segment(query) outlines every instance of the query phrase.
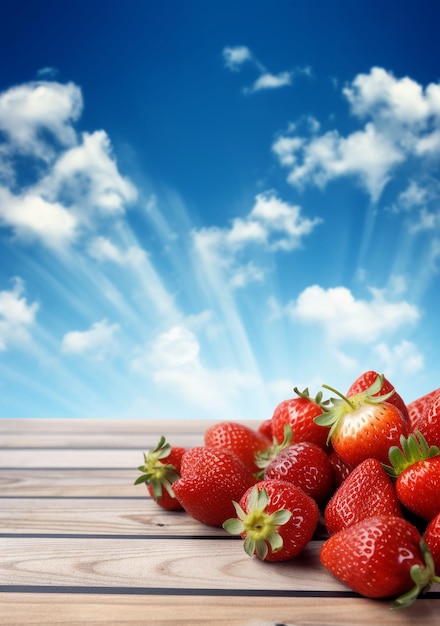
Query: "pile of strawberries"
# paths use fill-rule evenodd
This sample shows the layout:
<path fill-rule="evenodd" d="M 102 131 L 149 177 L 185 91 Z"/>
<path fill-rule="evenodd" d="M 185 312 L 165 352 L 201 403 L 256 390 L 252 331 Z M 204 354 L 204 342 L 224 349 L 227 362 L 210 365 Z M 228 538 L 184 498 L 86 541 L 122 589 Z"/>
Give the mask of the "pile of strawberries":
<path fill-rule="evenodd" d="M 205 430 L 203 446 L 187 449 L 169 445 L 163 436 L 157 446 L 145 455 L 136 484 L 143 482 L 158 505 L 169 510 L 182 510 L 203 524 L 222 527 L 228 532 L 242 537 L 245 552 L 262 560 L 277 561 L 292 559 L 302 551 L 320 527 L 327 535 L 320 552 L 321 564 L 332 574 L 362 596 L 373 598 L 394 597 L 394 608 L 406 607 L 440 579 L 440 388 L 407 405 L 384 375 L 369 370 L 356 379 L 345 395 L 329 386 L 322 385 L 332 395 L 324 401 L 322 392 L 312 399 L 307 389 L 302 392 L 295 388 L 296 396 L 279 404 L 273 415 L 256 429 L 234 422 L 221 422 Z"/>

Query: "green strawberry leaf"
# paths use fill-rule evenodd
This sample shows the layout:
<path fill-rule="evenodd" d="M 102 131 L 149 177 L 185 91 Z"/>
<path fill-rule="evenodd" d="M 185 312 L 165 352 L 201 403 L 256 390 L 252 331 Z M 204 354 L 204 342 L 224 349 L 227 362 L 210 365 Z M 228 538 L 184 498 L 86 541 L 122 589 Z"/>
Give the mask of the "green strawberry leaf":
<path fill-rule="evenodd" d="M 174 465 L 161 462 L 170 455 L 171 447 L 166 441 L 165 437 L 161 436 L 159 441 L 155 448 L 149 451 L 148 454 L 144 453 L 144 465 L 139 466 L 138 470 L 143 473 L 134 481 L 135 485 L 145 483 L 150 486 L 153 492 L 153 496 L 156 501 L 163 495 L 163 490 L 169 493 L 170 497 L 175 497 L 172 487 L 172 483 L 179 479 L 179 475 Z"/>
<path fill-rule="evenodd" d="M 402 434 L 400 441 L 401 449 L 397 446 L 391 446 L 389 450 L 388 455 L 390 461 L 390 465 L 383 465 L 388 474 L 394 478 L 400 475 L 403 471 L 417 462 L 432 458 L 440 454 L 440 450 L 436 445 L 429 446 L 426 440 L 420 431 L 416 431 L 405 438 Z"/>
<path fill-rule="evenodd" d="M 256 555 L 260 560 L 265 560 L 268 553 L 268 544 L 273 552 L 281 550 L 283 546 L 283 539 L 279 532 L 279 528 L 290 520 L 292 513 L 285 509 L 281 509 L 270 514 L 265 511 L 269 502 L 269 497 L 265 489 L 259 490 L 256 485 L 252 490 L 249 496 L 247 506 L 248 511 L 247 514 L 237 502 L 233 502 L 238 517 L 226 520 L 223 524 L 223 528 L 231 534 L 235 535 L 239 534 L 244 537 L 244 551 L 250 556 Z"/>

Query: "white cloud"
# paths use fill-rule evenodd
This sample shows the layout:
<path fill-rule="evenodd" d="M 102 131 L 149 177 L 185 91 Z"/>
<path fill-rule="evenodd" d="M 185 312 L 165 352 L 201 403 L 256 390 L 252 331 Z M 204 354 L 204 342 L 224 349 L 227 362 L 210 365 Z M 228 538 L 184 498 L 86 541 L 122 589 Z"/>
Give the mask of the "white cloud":
<path fill-rule="evenodd" d="M 332 352 L 332 354 L 335 360 L 342 369 L 348 371 L 355 371 L 360 369 L 358 362 L 355 358 L 347 354 L 340 350 L 337 349 Z"/>
<path fill-rule="evenodd" d="M 362 371 L 373 369 L 384 372 L 405 389 L 411 380 L 411 375 L 423 371 L 423 357 L 414 344 L 407 339 L 409 332 L 416 331 L 422 312 L 402 295 L 406 292 L 406 282 L 404 276 L 392 276 L 386 289 L 369 288 L 370 298 L 357 298 L 347 287 L 324 288 L 315 284 L 304 289 L 295 300 L 282 304 L 272 297 L 269 302 L 272 321 L 286 316 L 293 324 L 292 332 L 298 334 L 300 345 L 303 337 L 313 354 L 317 355 L 312 376 L 317 366 L 324 373 L 323 380 L 338 376 L 346 381 L 342 386 L 348 385 Z M 305 367 L 313 367 L 306 359 Z M 340 382 L 335 387 L 342 388 Z"/>
<path fill-rule="evenodd" d="M 217 229 L 218 245 L 233 251 L 242 249 L 248 245 L 265 243 L 267 239 L 267 231 L 262 223 L 256 220 L 248 219 L 234 218 L 231 229 Z"/>
<path fill-rule="evenodd" d="M 0 225 L 11 228 L 18 238 L 26 241 L 38 240 L 54 250 L 59 250 L 74 241 L 78 234 L 78 219 L 59 203 L 47 201 L 38 195 L 31 192 L 16 196 L 10 193 L 8 189 L 0 187 Z"/>
<path fill-rule="evenodd" d="M 433 231 L 437 229 L 440 225 L 440 212 L 431 212 L 423 206 L 418 214 L 417 222 L 412 223 L 409 229 L 411 233 L 416 233 L 424 231 Z"/>
<path fill-rule="evenodd" d="M 428 157 L 437 155 L 440 151 L 440 130 L 438 129 L 418 139 L 415 146 L 415 151 L 417 155 L 421 157 L 426 156 Z"/>
<path fill-rule="evenodd" d="M 0 291 L 0 351 L 4 351 L 9 347 L 16 345 L 24 345 L 30 341 L 29 329 L 33 326 L 39 306 L 36 301 L 29 305 L 24 296 L 24 282 L 19 278 L 15 278 L 11 290 Z"/>
<path fill-rule="evenodd" d="M 253 93 L 265 90 L 273 90 L 292 85 L 293 79 L 296 75 L 312 76 L 312 72 L 310 67 L 299 67 L 289 71 L 282 71 L 276 74 L 269 72 L 251 51 L 247 46 L 237 46 L 235 47 L 225 47 L 222 53 L 225 60 L 225 66 L 232 71 L 239 71 L 244 63 L 251 63 L 254 68 L 258 71 L 259 75 L 252 85 L 243 89 L 243 93 Z"/>
<path fill-rule="evenodd" d="M 193 406 L 200 408 L 212 415 L 228 415 L 230 420 L 241 413 L 237 410 L 236 399 L 244 389 L 250 394 L 262 384 L 262 380 L 256 380 L 251 374 L 235 369 L 209 370 L 198 364 L 191 367 L 164 369 L 157 370 L 154 375 L 154 381 L 169 393 L 170 388 L 173 394 L 179 396 Z M 243 412 L 239 417 L 250 417 Z"/>
<path fill-rule="evenodd" d="M 263 275 L 262 270 L 253 263 L 237 264 L 237 256 L 246 254 L 252 246 L 267 251 L 290 251 L 301 246 L 302 239 L 311 233 L 321 220 L 317 218 L 311 219 L 302 216 L 300 207 L 296 205 L 291 205 L 281 200 L 272 192 L 266 192 L 256 196 L 254 206 L 245 218 L 235 218 L 232 222 L 231 227 L 222 229 L 218 227 L 203 228 L 193 232 L 194 247 L 204 263 L 218 266 L 233 272 L 232 286 L 244 286 L 245 282 L 251 280 L 261 280 Z"/>
<path fill-rule="evenodd" d="M 304 137 L 298 138 L 279 138 L 271 147 L 280 159 L 281 164 L 290 168 L 288 180 L 293 186 L 300 186 L 311 183 L 323 188 L 331 179 L 346 176 L 353 176 L 357 178 L 373 199 L 377 200 L 390 177 L 390 173 L 393 168 L 404 160 L 404 156 L 397 146 L 385 135 L 379 133 L 373 124 L 368 123 L 363 130 L 354 132 L 346 137 L 342 137 L 337 131 L 330 131 L 322 135 L 308 139 Z M 283 141 L 283 139 L 292 139 L 292 141 Z"/>
<path fill-rule="evenodd" d="M 123 214 L 126 206 L 137 199 L 137 190 L 131 182 L 119 172 L 108 135 L 103 130 L 79 135 L 73 126 L 81 114 L 83 105 L 81 91 L 75 84 L 38 81 L 14 87 L 0 94 L 0 129 L 5 139 L 0 147 L 0 179 L 3 184 L 0 188 L 0 225 L 10 228 L 18 240 L 31 241 L 36 240 L 53 250 L 61 252 L 94 226 L 94 221 L 99 216 L 113 216 Z M 22 186 L 18 193 L 15 188 L 22 166 L 31 171 L 38 172 L 39 179 Z"/>
<path fill-rule="evenodd" d="M 0 94 L 0 128 L 6 135 L 9 145 L 9 149 L 47 160 L 53 157 L 55 149 L 41 131 L 48 131 L 54 141 L 64 147 L 74 145 L 76 141 L 76 133 L 72 125 L 81 115 L 83 105 L 81 90 L 72 83 L 62 84 L 54 82 L 39 81 L 16 86 Z"/>
<path fill-rule="evenodd" d="M 84 355 L 88 355 L 100 359 L 113 350 L 115 343 L 115 335 L 119 328 L 119 324 L 111 324 L 105 319 L 93 324 L 88 330 L 82 331 L 77 330 L 68 332 L 63 336 L 61 347 L 62 352 L 67 354 Z"/>
<path fill-rule="evenodd" d="M 137 196 L 137 191 L 130 181 L 122 176 L 118 171 L 117 164 L 112 154 L 110 141 L 105 131 L 96 131 L 90 134 L 83 132 L 82 143 L 66 151 L 61 155 L 45 178 L 41 180 L 37 188 L 43 196 L 50 198 L 62 198 L 64 203 L 68 205 L 73 205 L 84 214 L 89 210 L 101 211 L 103 213 L 115 214 L 124 212 L 124 205 L 135 200 Z"/>
<path fill-rule="evenodd" d="M 289 169 L 288 182 L 297 186 L 312 184 L 322 187 L 335 178 L 350 176 L 356 178 L 373 200 L 377 201 L 396 168 L 411 157 L 438 157 L 440 153 L 440 85 L 431 83 L 425 89 L 415 81 L 406 77 L 399 80 L 382 68 L 372 68 L 369 74 L 359 74 L 343 91 L 354 116 L 366 122 L 363 127 L 345 136 L 334 130 L 318 135 L 312 131 L 312 136 L 300 136 L 293 124 L 288 133 L 277 138 L 272 147 L 281 165 Z"/>
<path fill-rule="evenodd" d="M 398 274 L 394 274 L 390 276 L 387 284 L 386 291 L 390 298 L 400 296 L 407 291 L 407 279 L 404 275 Z"/>
<path fill-rule="evenodd" d="M 269 89 L 276 89 L 285 86 L 291 86 L 293 77 L 293 72 L 284 71 L 276 75 L 267 72 L 262 74 L 253 84 L 250 88 L 245 91 L 254 92 Z"/>
<path fill-rule="evenodd" d="M 11 186 L 15 184 L 15 172 L 10 152 L 6 144 L 0 144 L 0 184 Z"/>
<path fill-rule="evenodd" d="M 264 272 L 261 268 L 256 266 L 253 262 L 249 262 L 238 267 L 232 270 L 231 277 L 229 281 L 229 285 L 234 289 L 245 287 L 250 283 L 257 282 L 263 282 L 264 278 Z"/>
<path fill-rule="evenodd" d="M 396 301 L 387 299 L 387 294 L 378 289 L 370 288 L 371 300 L 356 299 L 347 287 L 338 287 L 325 289 L 317 285 L 312 285 L 304 290 L 295 301 L 288 304 L 285 310 L 292 319 L 307 324 L 314 324 L 321 327 L 330 343 L 336 344 L 345 344 L 351 342 L 362 344 L 371 344 L 400 330 L 416 323 L 419 319 L 420 313 L 417 307 L 404 300 Z"/>
<path fill-rule="evenodd" d="M 274 251 L 290 251 L 301 246 L 303 238 L 311 233 L 321 220 L 317 218 L 312 220 L 301 215 L 301 207 L 281 201 L 272 191 L 256 195 L 254 206 L 245 218 L 234 218 L 230 228 L 208 227 L 193 232 L 193 239 L 194 249 L 204 266 L 220 268 L 230 274 L 229 285 L 233 288 L 243 287 L 252 282 L 261 282 L 265 274 L 264 270 L 252 261 L 242 260 L 247 254 L 251 254 L 251 250 Z"/>
<path fill-rule="evenodd" d="M 113 262 L 119 265 L 128 265 L 139 266 L 146 260 L 146 252 L 137 246 L 131 246 L 127 249 L 123 250 L 107 238 L 103 236 L 100 236 L 93 239 L 89 245 L 88 249 L 89 255 L 99 261 L 108 261 Z"/>
<path fill-rule="evenodd" d="M 211 339 L 217 336 L 221 331 L 220 327 L 214 316 L 212 310 L 206 309 L 197 314 L 185 316 L 185 325 L 191 330 L 200 332 L 202 331 Z"/>
<path fill-rule="evenodd" d="M 398 210 L 402 209 L 405 210 L 409 210 L 415 207 L 423 205 L 429 198 L 430 194 L 427 188 L 423 187 L 416 181 L 411 180 L 406 189 L 399 194 L 395 207 Z"/>
<path fill-rule="evenodd" d="M 155 364 L 172 368 L 184 365 L 199 364 L 199 344 L 195 334 L 190 330 L 182 326 L 174 326 L 167 331 L 159 335 L 150 347 L 150 357 Z"/>
<path fill-rule="evenodd" d="M 244 46 L 236 46 L 234 47 L 225 47 L 222 54 L 225 60 L 225 65 L 234 72 L 240 69 L 243 63 L 252 60 L 252 54 L 248 47 Z"/>
<path fill-rule="evenodd" d="M 408 185 L 398 196 L 395 202 L 390 205 L 389 210 L 395 213 L 403 213 L 407 214 L 408 231 L 413 234 L 425 231 L 432 231 L 437 230 L 440 226 L 440 213 L 439 209 L 440 189 L 438 181 L 428 179 L 423 181 L 411 180 Z"/>
<path fill-rule="evenodd" d="M 297 205 L 291 205 L 279 199 L 274 193 L 268 192 L 256 196 L 256 202 L 249 215 L 249 221 L 256 220 L 265 229 L 266 235 L 266 240 L 270 250 L 283 250 L 288 251 L 300 247 L 302 242 L 302 238 L 310 234 L 316 226 L 323 222 L 318 218 L 311 219 L 301 216 L 301 207 Z"/>
<path fill-rule="evenodd" d="M 379 67 L 373 67 L 368 74 L 359 74 L 350 85 L 344 88 L 343 92 L 350 104 L 353 114 L 362 117 L 366 116 L 409 125 L 419 124 L 425 125 L 428 116 L 436 112 L 436 103 L 440 93 L 440 86 L 432 84 L 429 87 L 428 96 L 424 94 L 422 86 L 415 81 L 407 77 L 396 79 L 393 74 Z"/>
<path fill-rule="evenodd" d="M 217 414 L 230 411 L 231 403 L 243 389 L 257 388 L 261 381 L 256 381 L 255 376 L 233 369 L 209 369 L 202 364 L 200 357 L 200 343 L 194 332 L 184 325 L 177 325 L 157 336 L 144 350 L 138 352 L 132 362 L 133 370 L 144 376 L 152 377 L 155 383 L 172 395 L 182 398 L 193 406 Z"/>
<path fill-rule="evenodd" d="M 272 146 L 272 149 L 279 159 L 282 166 L 293 166 L 297 161 L 296 153 L 302 149 L 304 143 L 304 139 L 300 137 L 295 137 L 281 136 L 276 140 Z"/>
<path fill-rule="evenodd" d="M 381 371 L 386 371 L 388 376 L 393 376 L 395 372 L 399 371 L 407 375 L 412 375 L 422 370 L 424 366 L 424 358 L 413 343 L 407 340 L 403 340 L 398 344 L 391 347 L 387 343 L 382 342 L 373 348 L 378 359 L 382 365 Z"/>
<path fill-rule="evenodd" d="M 53 78 L 59 73 L 57 69 L 54 67 L 48 66 L 47 66 L 40 68 L 37 72 L 37 76 L 40 78 Z"/>

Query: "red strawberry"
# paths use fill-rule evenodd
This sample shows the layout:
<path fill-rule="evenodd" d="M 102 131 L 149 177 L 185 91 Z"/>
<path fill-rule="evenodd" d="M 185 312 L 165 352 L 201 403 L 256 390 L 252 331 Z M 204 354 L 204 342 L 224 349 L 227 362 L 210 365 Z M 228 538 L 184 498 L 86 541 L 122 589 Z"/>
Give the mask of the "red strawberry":
<path fill-rule="evenodd" d="M 382 386 L 377 395 L 384 395 L 394 391 L 387 401 L 397 407 L 401 412 L 404 418 L 409 422 L 409 417 L 407 405 L 402 398 L 396 391 L 393 385 L 388 381 L 386 377 L 382 375 L 383 377 L 383 381 Z M 375 381 L 379 375 L 377 372 L 371 370 L 365 372 L 354 381 L 346 394 L 347 398 L 367 390 Z"/>
<path fill-rule="evenodd" d="M 388 451 L 391 446 L 397 444 L 401 435 L 407 435 L 407 424 L 400 411 L 393 405 L 386 401 L 390 394 L 376 396 L 382 387 L 383 377 L 379 375 L 375 382 L 366 390 L 349 398 L 327 385 L 322 385 L 338 395 L 339 399 L 331 398 L 333 408 L 315 418 L 315 424 L 330 427 L 328 438 L 339 457 L 345 462 L 354 467 L 366 459 L 372 457 L 386 463 L 388 459 Z"/>
<path fill-rule="evenodd" d="M 172 484 L 175 495 L 187 513 L 199 522 L 212 526 L 219 526 L 234 513 L 233 499 L 238 501 L 246 490 L 256 483 L 256 479 L 243 463 L 231 450 L 219 450 L 202 446 L 190 449 L 183 455 L 181 469 L 181 478 Z"/>
<path fill-rule="evenodd" d="M 331 535 L 368 517 L 379 515 L 390 515 L 402 517 L 402 511 L 396 495 L 393 483 L 380 462 L 376 459 L 371 458 L 365 460 L 354 469 L 333 495 L 329 501 L 324 511 L 324 521 L 327 531 Z"/>
<path fill-rule="evenodd" d="M 434 573 L 432 558 L 416 527 L 402 517 L 386 516 L 375 516 L 363 520 L 331 536 L 323 545 L 320 552 L 320 559 L 323 565 L 336 577 L 362 596 L 373 598 L 380 598 L 401 596 L 394 603 L 394 608 L 402 608 L 408 606 L 421 594 L 429 590 L 433 582 L 440 582 L 440 578 Z"/>
<path fill-rule="evenodd" d="M 265 450 L 271 446 L 272 440 L 259 432 L 243 424 L 232 422 L 221 422 L 210 427 L 205 431 L 204 440 L 206 447 L 220 449 L 227 449 L 235 453 L 243 462 L 251 472 L 257 472 L 258 468 L 255 462 L 255 457 L 258 452 Z"/>
<path fill-rule="evenodd" d="M 331 466 L 332 464 L 335 486 L 339 487 L 346 478 L 348 477 L 352 470 L 352 467 L 341 459 L 333 449 L 328 456 Z"/>
<path fill-rule="evenodd" d="M 312 538 L 317 526 L 319 513 L 316 502 L 299 488 L 285 481 L 273 480 L 263 480 L 245 492 L 239 503 L 234 502 L 237 516 L 226 521 L 223 526 L 230 534 L 241 535 L 244 540 L 244 549 L 249 556 L 256 555 L 259 559 L 269 561 L 279 561 L 291 559 L 298 555 Z"/>
<path fill-rule="evenodd" d="M 325 403 L 322 403 L 322 392 L 318 393 L 315 399 L 310 399 L 307 388 L 301 393 L 296 387 L 295 390 L 297 397 L 281 402 L 275 409 L 272 419 L 272 432 L 273 438 L 279 442 L 283 441 L 284 435 L 284 428 L 287 423 L 291 426 L 293 433 L 292 442 L 308 441 L 316 444 L 325 449 L 326 447 L 326 433 L 314 423 L 314 418 L 321 414 L 325 411 Z"/>
<path fill-rule="evenodd" d="M 436 573 L 440 575 L 440 513 L 438 513 L 429 523 L 426 528 L 423 537 L 428 548 L 431 553 L 434 563 Z"/>
<path fill-rule="evenodd" d="M 396 492 L 400 501 L 409 511 L 422 518 L 429 521 L 440 512 L 440 449 L 436 446 L 429 447 L 421 432 L 414 434 L 410 434 L 407 439 L 402 436 L 400 441 L 401 449 L 397 446 L 392 446 L 389 452 L 390 466 L 384 466 L 390 475 L 396 477 Z"/>
<path fill-rule="evenodd" d="M 260 424 L 258 428 L 258 432 L 259 432 L 266 437 L 272 442 L 273 438 L 272 425 L 272 419 L 270 418 L 265 420 Z"/>
<path fill-rule="evenodd" d="M 432 393 L 427 407 L 418 420 L 416 426 L 416 430 L 420 431 L 430 445 L 436 445 L 440 447 L 440 389 L 438 389 Z"/>
<path fill-rule="evenodd" d="M 333 470 L 327 455 L 322 448 L 312 442 L 299 442 L 290 445 L 278 453 L 269 463 L 264 472 L 264 479 L 275 479 L 287 481 L 302 489 L 308 495 L 312 497 L 319 503 L 326 502 L 333 489 Z"/>
<path fill-rule="evenodd" d="M 143 473 L 136 479 L 135 484 L 145 483 L 150 495 L 156 502 L 161 507 L 168 510 L 183 510 L 179 502 L 175 497 L 173 490 L 172 485 L 179 477 L 182 456 L 187 450 L 182 447 L 171 447 L 162 435 L 156 447 L 147 454 L 144 453 L 145 464 L 137 468 Z"/>
<path fill-rule="evenodd" d="M 411 402 L 407 405 L 409 416 L 409 432 L 413 432 L 419 429 L 419 421 L 423 419 L 427 413 L 431 405 L 440 395 L 440 388 L 432 391 Z"/>

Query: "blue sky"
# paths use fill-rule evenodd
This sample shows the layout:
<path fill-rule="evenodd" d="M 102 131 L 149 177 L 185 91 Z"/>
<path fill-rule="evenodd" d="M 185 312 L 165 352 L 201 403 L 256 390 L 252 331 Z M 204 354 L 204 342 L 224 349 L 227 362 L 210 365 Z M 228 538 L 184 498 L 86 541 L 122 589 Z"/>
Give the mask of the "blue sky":
<path fill-rule="evenodd" d="M 440 385 L 439 335 L 440 205 L 440 66 L 438 52 L 439 4 L 431 1 L 350 2 L 240 1 L 83 2 L 63 3 L 52 0 L 0 3 L 2 69 L 0 73 L 0 417 L 98 417 L 266 419 L 280 401 L 293 396 L 294 385 L 316 393 L 324 382 L 343 391 L 366 368 L 384 372 L 407 402 Z"/>

